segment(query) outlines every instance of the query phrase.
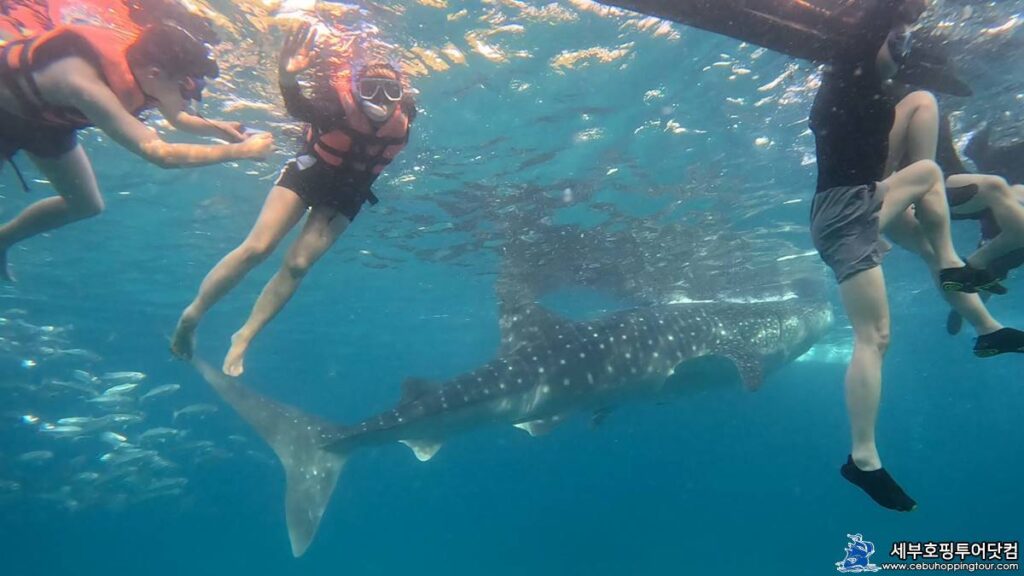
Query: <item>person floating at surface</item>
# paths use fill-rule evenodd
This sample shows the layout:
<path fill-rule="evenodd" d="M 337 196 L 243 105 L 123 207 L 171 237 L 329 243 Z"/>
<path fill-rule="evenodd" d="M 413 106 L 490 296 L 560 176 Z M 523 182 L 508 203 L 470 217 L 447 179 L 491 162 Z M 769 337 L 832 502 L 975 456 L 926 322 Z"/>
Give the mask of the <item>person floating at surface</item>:
<path fill-rule="evenodd" d="M 56 190 L 59 196 L 38 200 L 0 228 L 0 277 L 11 280 L 6 260 L 9 249 L 18 242 L 75 221 L 98 215 L 105 207 L 89 158 L 77 141 L 77 130 L 95 125 L 124 148 L 163 168 L 201 166 L 232 160 L 262 158 L 270 152 L 272 140 L 268 134 L 248 138 L 240 132 L 241 124 L 201 119 L 184 111 L 189 100 L 199 100 L 206 80 L 218 76 L 218 66 L 205 43 L 174 21 L 161 21 L 129 31 L 83 24 L 55 25 L 54 29 L 27 31 L 11 20 L 0 20 L 0 155 L 17 170 L 12 157 L 23 149 Z M 234 140 L 231 144 L 200 145 L 167 143 L 136 117 L 149 108 L 156 108 L 174 127 L 191 133 Z"/>
<path fill-rule="evenodd" d="M 1003 232 L 995 216 L 999 206 L 1007 201 L 1006 195 L 1010 196 L 1009 201 L 1024 207 L 1024 184 L 1006 185 L 1007 180 L 1019 182 L 1024 173 L 1020 159 L 1024 157 L 1024 142 L 1017 142 L 1006 146 L 992 147 L 988 144 L 988 127 L 977 132 L 967 145 L 965 151 L 978 168 L 988 175 L 979 176 L 980 181 L 971 182 L 975 187 L 989 183 L 988 196 L 996 196 L 995 208 L 988 206 L 972 211 L 963 210 L 962 204 L 974 197 L 976 190 L 970 185 L 958 189 L 953 187 L 956 183 L 953 177 L 966 176 L 970 174 L 960 158 L 952 139 L 952 134 L 947 117 L 943 116 L 940 124 L 938 161 L 944 172 L 952 176 L 947 180 L 947 192 L 951 205 L 952 219 L 957 220 L 978 220 L 980 225 L 979 249 Z M 995 258 L 988 264 L 988 268 L 997 278 L 1006 279 L 1011 271 L 1024 265 L 1024 248 L 1020 248 Z M 951 334 L 958 334 L 962 327 L 962 317 L 954 310 L 950 310 L 947 320 L 947 331 Z M 989 294 L 982 294 L 982 299 L 986 301 Z"/>
<path fill-rule="evenodd" d="M 353 70 L 350 64 L 337 64 L 335 59 L 319 57 L 324 69 L 316 77 L 314 99 L 304 97 L 295 77 L 313 65 L 316 32 L 306 23 L 293 30 L 282 49 L 279 66 L 280 86 L 288 112 L 297 119 L 309 123 L 305 151 L 286 163 L 276 184 L 271 190 L 255 225 L 242 244 L 223 258 L 206 276 L 195 299 L 183 311 L 172 339 L 171 352 L 180 358 L 190 358 L 194 349 L 194 333 L 202 316 L 249 272 L 269 255 L 284 236 L 308 213 L 303 229 L 285 257 L 283 265 L 262 291 L 245 325 L 232 336 L 231 346 L 223 364 L 223 372 L 234 377 L 244 372 L 244 356 L 251 341 L 286 304 L 312 265 L 327 251 L 350 224 L 365 202 L 377 203 L 371 187 L 381 172 L 407 144 L 416 104 L 403 88 L 402 76 L 396 67 L 386 62 L 372 62 Z"/>
<path fill-rule="evenodd" d="M 818 180 L 811 210 L 811 233 L 817 250 L 836 275 L 843 305 L 854 329 L 854 350 L 845 378 L 846 398 L 853 448 L 841 470 L 842 476 L 884 507 L 901 511 L 914 510 L 917 504 L 883 468 L 874 437 L 880 399 L 882 359 L 889 343 L 889 310 L 881 262 L 887 247 L 880 233 L 919 253 L 935 275 L 945 281 L 956 280 L 963 292 L 943 292 L 944 296 L 978 331 L 975 353 L 982 356 L 1024 349 L 1024 332 L 1003 327 L 990 316 L 978 296 L 965 292 L 991 286 L 995 279 L 987 272 L 966 266 L 955 251 L 950 234 L 950 223 L 941 170 L 932 160 L 919 160 L 883 179 L 888 157 L 889 136 L 895 119 L 895 106 L 884 90 L 884 81 L 895 73 L 908 45 L 909 30 L 928 7 L 928 0 L 894 0 L 872 16 L 871 38 L 850 46 L 843 56 L 832 61 L 825 73 L 810 114 L 810 126 L 816 141 Z M 917 150 L 918 141 L 907 142 L 911 157 L 928 157 L 928 150 Z M 911 122 L 923 119 L 911 115 Z"/>
<path fill-rule="evenodd" d="M 924 91 L 913 91 L 904 96 L 895 107 L 895 118 L 889 140 L 890 144 L 886 172 L 886 177 L 898 168 L 920 160 L 937 161 L 947 176 L 945 189 L 952 220 L 972 219 L 980 221 L 983 241 L 978 249 L 966 259 L 968 265 L 975 269 L 984 269 L 997 280 L 1005 278 L 1007 257 L 1024 248 L 1024 209 L 1019 196 L 1024 193 L 1024 187 L 1013 187 L 1002 177 L 997 175 L 968 173 L 956 152 L 947 119 L 942 118 L 934 95 Z M 992 283 L 988 288 L 989 292 L 1001 294 L 1007 292 L 999 283 Z"/>

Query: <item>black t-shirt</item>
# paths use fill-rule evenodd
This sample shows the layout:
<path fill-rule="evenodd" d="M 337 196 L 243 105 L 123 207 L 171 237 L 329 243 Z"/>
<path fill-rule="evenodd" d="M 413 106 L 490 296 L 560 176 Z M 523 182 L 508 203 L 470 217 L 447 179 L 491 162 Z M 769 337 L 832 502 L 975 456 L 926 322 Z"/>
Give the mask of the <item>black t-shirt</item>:
<path fill-rule="evenodd" d="M 877 13 L 868 17 L 865 37 L 828 66 L 811 109 L 809 125 L 815 136 L 818 170 L 817 192 L 840 186 L 853 186 L 870 184 L 883 178 L 888 153 L 888 139 L 895 116 L 895 101 L 886 92 L 883 79 L 878 73 L 876 63 L 877 54 L 892 28 L 894 11 L 891 5 L 881 1 Z"/>

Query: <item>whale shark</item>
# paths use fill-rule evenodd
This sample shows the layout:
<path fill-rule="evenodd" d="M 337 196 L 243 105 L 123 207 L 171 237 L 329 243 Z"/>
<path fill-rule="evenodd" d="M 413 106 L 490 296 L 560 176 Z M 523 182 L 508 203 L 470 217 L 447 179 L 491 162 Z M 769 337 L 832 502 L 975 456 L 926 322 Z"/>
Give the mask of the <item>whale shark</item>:
<path fill-rule="evenodd" d="M 727 359 L 747 389 L 756 390 L 770 372 L 806 353 L 832 326 L 832 308 L 824 298 L 795 298 L 757 302 L 701 302 L 666 304 L 626 310 L 582 322 L 566 319 L 533 302 L 500 305 L 501 346 L 493 360 L 440 384 L 412 378 L 403 383 L 401 398 L 393 408 L 352 424 L 332 423 L 262 395 L 196 357 L 192 363 L 217 394 L 257 431 L 277 455 L 286 475 L 285 511 L 292 552 L 300 557 L 312 542 L 344 466 L 356 450 L 393 443 L 406 444 L 420 461 L 429 461 L 451 436 L 490 426 L 513 425 L 535 436 L 545 434 L 573 413 L 591 413 L 597 419 L 619 405 L 636 401 L 655 401 L 680 392 L 690 384 L 684 374 L 671 378 L 684 364 L 704 358 Z"/>

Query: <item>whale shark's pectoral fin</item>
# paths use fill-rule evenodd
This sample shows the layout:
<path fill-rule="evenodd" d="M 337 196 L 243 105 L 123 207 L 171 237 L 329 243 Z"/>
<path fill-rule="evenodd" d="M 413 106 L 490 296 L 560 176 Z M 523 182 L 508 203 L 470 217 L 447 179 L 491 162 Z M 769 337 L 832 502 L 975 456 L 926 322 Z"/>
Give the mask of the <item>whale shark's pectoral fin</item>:
<path fill-rule="evenodd" d="M 735 349 L 724 353 L 723 355 L 734 363 L 737 369 L 745 388 L 751 391 L 756 391 L 762 384 L 764 377 L 764 368 L 761 360 L 755 353 L 740 349 Z"/>
<path fill-rule="evenodd" d="M 499 354 L 504 355 L 510 354 L 520 347 L 528 343 L 542 341 L 545 335 L 557 335 L 569 327 L 569 323 L 565 321 L 536 303 L 524 303 L 514 304 L 502 301 L 500 309 L 501 344 Z"/>
<path fill-rule="evenodd" d="M 533 437 L 545 435 L 549 433 L 560 423 L 564 420 L 564 416 L 551 416 L 553 417 L 514 424 L 515 427 L 526 431 Z"/>
<path fill-rule="evenodd" d="M 400 442 L 406 445 L 412 450 L 417 459 L 423 462 L 429 461 L 440 449 L 442 445 L 441 441 L 425 440 L 401 440 Z"/>

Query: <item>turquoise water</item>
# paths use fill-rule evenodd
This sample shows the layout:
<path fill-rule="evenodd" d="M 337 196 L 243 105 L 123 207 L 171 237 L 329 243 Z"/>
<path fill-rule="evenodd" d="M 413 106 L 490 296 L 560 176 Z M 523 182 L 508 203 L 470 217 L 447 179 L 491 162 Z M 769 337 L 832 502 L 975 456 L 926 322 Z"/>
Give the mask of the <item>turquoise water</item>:
<path fill-rule="evenodd" d="M 290 146 L 281 109 L 239 113 L 253 126 L 273 129 L 283 150 L 267 163 L 162 172 L 122 153 L 99 134 L 83 134 L 108 202 L 104 215 L 23 243 L 9 254 L 20 282 L 0 292 L 0 478 L 20 485 L 0 494 L 0 546 L 6 575 L 59 573 L 444 574 L 821 574 L 833 572 L 850 533 L 859 532 L 878 546 L 877 563 L 893 541 L 1022 540 L 1020 409 L 1024 402 L 1019 358 L 974 359 L 969 336 L 944 334 L 945 305 L 925 281 L 923 266 L 897 250 L 885 260 L 894 325 L 878 434 L 886 465 L 921 505 L 912 515 L 882 511 L 838 476 L 848 448 L 840 362 L 796 362 L 773 374 L 756 395 L 735 386 L 715 387 L 664 406 L 633 406 L 615 412 L 595 431 L 580 416 L 546 437 L 532 439 L 517 429 L 490 429 L 452 440 L 428 463 L 417 462 L 401 445 L 362 452 L 348 465 L 316 540 L 303 559 L 291 558 L 283 516 L 283 473 L 269 450 L 166 345 L 176 319 L 211 266 L 246 235 Z M 447 379 L 493 358 L 499 342 L 495 285 L 503 266 L 529 277 L 530 261 L 504 249 L 556 227 L 578 226 L 596 238 L 637 241 L 586 243 L 601 272 L 635 271 L 630 262 L 678 264 L 678 273 L 633 272 L 644 282 L 678 280 L 679 296 L 739 295 L 791 270 L 818 270 L 816 255 L 776 261 L 812 250 L 806 226 L 815 173 L 805 120 L 814 88 L 815 67 L 676 25 L 679 40 L 663 39 L 563 3 L 575 21 L 543 22 L 515 5 L 468 4 L 465 19 L 447 21 L 456 10 L 397 3 L 405 14 L 370 10 L 385 36 L 403 45 L 440 46 L 450 41 L 465 51 L 467 65 L 413 79 L 421 109 L 409 147 L 375 188 L 382 204 L 368 208 L 309 275 L 296 297 L 250 348 L 244 381 L 260 391 L 329 418 L 351 423 L 394 405 L 405 377 Z M 47 420 L 103 413 L 73 394 L 55 392 L 49 380 L 75 381 L 75 372 L 144 371 L 142 390 L 178 382 L 180 391 L 144 404 L 144 422 L 116 429 L 130 438 L 158 425 L 188 429 L 187 436 L 158 450 L 178 467 L 160 477 L 188 479 L 183 489 L 140 501 L 131 481 L 115 479 L 84 490 L 75 474 L 108 471 L 103 440 L 49 438 L 23 416 Z M 952 22 L 958 64 L 977 90 L 973 99 L 942 99 L 961 137 L 992 121 L 1012 138 L 1021 118 L 1020 30 L 981 34 L 1024 12 L 1024 1 L 978 4 L 947 1 L 933 22 Z M 199 331 L 198 353 L 217 365 L 256 296 L 280 263 L 282 249 L 209 313 Z M 595 314 L 631 302 L 630 295 L 568 281 L 577 262 L 552 245 L 553 306 L 568 314 Z M 493 37 L 506 52 L 528 51 L 529 56 L 495 64 L 467 48 L 466 32 L 487 28 L 495 10 L 525 31 Z M 614 62 L 558 71 L 551 60 L 566 50 L 629 45 L 628 55 Z M 4 219 L 48 191 L 39 183 L 27 197 L 6 170 L 0 176 Z M 1011 280 L 1009 293 L 990 307 L 1005 324 L 1024 325 L 1018 281 Z M 823 348 L 840 349 L 851 333 L 841 313 Z M 956 223 L 956 241 L 965 253 L 975 244 L 976 223 Z M 217 413 L 173 419 L 172 412 L 199 402 L 219 406 Z M 273 83 L 240 85 L 238 96 L 257 100 Z M 214 97 L 203 113 L 219 118 L 230 99 Z M 51 451 L 54 457 L 37 463 L 20 458 L 30 451 Z M 758 90 L 788 72 L 774 88 Z"/>

